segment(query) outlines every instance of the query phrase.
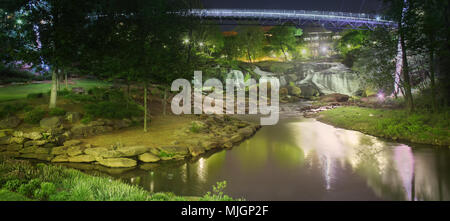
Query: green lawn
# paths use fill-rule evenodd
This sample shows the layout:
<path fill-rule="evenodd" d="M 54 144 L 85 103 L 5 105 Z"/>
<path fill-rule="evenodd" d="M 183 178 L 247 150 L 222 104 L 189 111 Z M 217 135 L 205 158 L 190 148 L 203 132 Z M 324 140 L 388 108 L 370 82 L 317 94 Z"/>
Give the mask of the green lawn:
<path fill-rule="evenodd" d="M 51 88 L 51 83 L 39 83 L 41 84 L 36 84 L 16 85 L 12 86 L 0 87 L 0 101 L 6 101 L 19 99 L 26 98 L 27 95 L 31 93 L 47 93 Z M 99 87 L 111 85 L 109 83 L 101 81 L 95 80 L 81 79 L 79 80 L 75 80 L 76 83 L 72 85 L 69 85 L 69 88 L 76 87 L 82 87 L 87 90 L 94 87 Z M 65 88 L 65 85 L 62 85 L 62 88 Z"/>
<path fill-rule="evenodd" d="M 326 111 L 320 113 L 318 120 L 342 128 L 360 131 L 364 133 L 380 137 L 417 143 L 450 146 L 450 110 L 444 111 L 438 113 L 420 112 L 409 114 L 405 111 L 401 110 L 393 110 L 366 108 L 348 106 L 350 107 L 342 107 Z"/>

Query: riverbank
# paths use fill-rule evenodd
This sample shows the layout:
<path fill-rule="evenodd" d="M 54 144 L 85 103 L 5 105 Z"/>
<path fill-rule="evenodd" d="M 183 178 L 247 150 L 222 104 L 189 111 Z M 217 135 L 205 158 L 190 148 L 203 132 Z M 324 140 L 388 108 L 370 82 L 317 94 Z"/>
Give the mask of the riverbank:
<path fill-rule="evenodd" d="M 324 111 L 316 114 L 316 119 L 322 122 L 341 128 L 359 131 L 371 135 L 397 141 L 403 141 L 415 143 L 436 145 L 443 146 L 450 146 L 450 111 L 438 113 L 417 113 L 409 114 L 403 110 L 377 109 L 352 106 L 346 106 Z"/>
<path fill-rule="evenodd" d="M 152 193 L 145 190 L 141 187 L 124 183 L 102 174 L 93 175 L 89 175 L 74 169 L 67 168 L 60 166 L 41 164 L 33 165 L 28 161 L 5 158 L 0 158 L 0 201 L 28 201 L 32 200 L 49 201 L 153 201 L 190 201 L 194 200 L 205 201 L 228 201 L 234 199 L 222 193 L 226 186 L 226 182 L 220 182 L 212 188 L 214 192 L 209 192 L 202 196 L 196 197 L 185 197 L 177 196 L 172 193 Z"/>

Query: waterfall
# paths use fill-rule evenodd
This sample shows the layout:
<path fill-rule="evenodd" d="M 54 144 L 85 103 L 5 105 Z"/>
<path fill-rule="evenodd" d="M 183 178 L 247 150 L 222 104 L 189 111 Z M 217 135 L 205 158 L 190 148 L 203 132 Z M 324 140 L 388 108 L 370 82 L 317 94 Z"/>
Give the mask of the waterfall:
<path fill-rule="evenodd" d="M 359 83 L 356 74 L 342 64 L 338 63 L 310 63 L 306 69 L 306 77 L 296 83 L 299 85 L 314 85 L 320 92 L 324 94 L 337 93 L 349 95 L 354 95 L 359 89 Z"/>

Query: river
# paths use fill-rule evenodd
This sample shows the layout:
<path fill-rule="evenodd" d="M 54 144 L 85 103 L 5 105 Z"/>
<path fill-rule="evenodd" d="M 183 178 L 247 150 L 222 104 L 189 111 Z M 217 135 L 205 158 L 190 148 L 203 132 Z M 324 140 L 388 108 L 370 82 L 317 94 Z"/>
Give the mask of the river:
<path fill-rule="evenodd" d="M 419 145 L 409 145 L 387 141 L 355 131 L 341 129 L 307 118 L 285 115 L 277 125 L 264 127 L 251 138 L 231 149 L 209 154 L 194 160 L 155 164 L 145 169 L 137 169 L 114 175 L 127 182 L 137 184 L 152 192 L 173 192 L 178 195 L 191 196 L 200 196 L 211 190 L 211 186 L 220 181 L 228 181 L 225 193 L 233 197 L 249 200 L 450 200 L 450 152 L 448 148 Z"/>

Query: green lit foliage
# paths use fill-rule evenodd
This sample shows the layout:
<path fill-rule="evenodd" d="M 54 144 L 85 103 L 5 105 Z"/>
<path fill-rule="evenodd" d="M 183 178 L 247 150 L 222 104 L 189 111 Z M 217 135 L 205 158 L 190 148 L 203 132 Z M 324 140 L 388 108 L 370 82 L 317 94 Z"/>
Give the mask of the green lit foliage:
<path fill-rule="evenodd" d="M 284 56 L 285 61 L 289 60 L 288 55 L 288 51 L 290 51 L 292 55 L 293 54 L 294 54 L 296 49 L 297 39 L 296 37 L 300 36 L 303 34 L 302 29 L 298 29 L 293 26 L 288 25 L 285 25 L 281 26 L 277 26 L 271 29 L 270 31 L 271 37 L 269 37 L 269 41 L 272 49 L 273 50 L 280 53 Z"/>
<path fill-rule="evenodd" d="M 263 46 L 265 41 L 264 32 L 260 26 L 240 26 L 237 31 L 238 33 L 236 40 L 242 44 L 238 49 L 241 53 L 240 55 L 246 58 L 247 61 L 252 62 L 259 57 L 263 56 L 264 54 Z"/>
<path fill-rule="evenodd" d="M 36 108 L 30 111 L 25 113 L 24 122 L 31 124 L 36 124 L 40 122 L 40 120 L 42 120 L 47 113 L 46 111 L 40 108 Z"/>
<path fill-rule="evenodd" d="M 213 191 L 211 192 L 207 192 L 204 196 L 200 198 L 200 201 L 231 201 L 235 200 L 231 197 L 223 193 L 227 185 L 227 182 L 225 181 L 221 181 L 223 182 L 217 182 L 216 185 L 213 185 Z"/>
<path fill-rule="evenodd" d="M 66 114 L 66 111 L 64 109 L 56 107 L 57 108 L 54 108 L 50 109 L 49 114 L 51 116 L 62 116 Z"/>

